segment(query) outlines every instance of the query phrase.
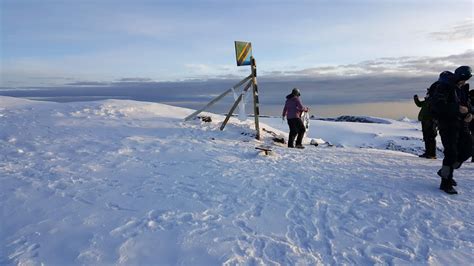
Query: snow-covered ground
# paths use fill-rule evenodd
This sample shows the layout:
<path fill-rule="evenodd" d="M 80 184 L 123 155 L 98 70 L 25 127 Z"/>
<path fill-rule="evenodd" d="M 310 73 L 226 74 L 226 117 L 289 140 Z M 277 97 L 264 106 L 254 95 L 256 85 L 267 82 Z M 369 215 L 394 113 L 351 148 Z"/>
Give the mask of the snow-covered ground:
<path fill-rule="evenodd" d="M 224 117 L 213 114 L 211 124 L 197 120 L 184 123 L 183 118 L 194 111 L 160 104 L 118 100 L 64 104 L 0 97 L 0 264 L 41 265 L 93 265 L 114 264 L 137 265 L 235 265 L 394 264 L 471 265 L 474 260 L 474 219 L 472 198 L 474 193 L 473 163 L 467 163 L 456 173 L 459 195 L 448 195 L 438 190 L 439 180 L 436 174 L 442 160 L 426 160 L 415 156 L 422 151 L 421 131 L 418 122 L 385 120 L 383 124 L 369 124 L 312 120 L 308 137 L 332 142 L 334 147 L 307 145 L 305 150 L 290 149 L 272 143 L 270 134 L 262 132 L 263 141 L 254 140 L 252 118 L 243 123 L 232 118 L 223 132 L 218 129 Z M 260 126 L 286 136 L 287 125 L 278 118 L 262 118 Z M 263 144 L 274 145 L 272 155 L 264 156 L 254 148 Z"/>

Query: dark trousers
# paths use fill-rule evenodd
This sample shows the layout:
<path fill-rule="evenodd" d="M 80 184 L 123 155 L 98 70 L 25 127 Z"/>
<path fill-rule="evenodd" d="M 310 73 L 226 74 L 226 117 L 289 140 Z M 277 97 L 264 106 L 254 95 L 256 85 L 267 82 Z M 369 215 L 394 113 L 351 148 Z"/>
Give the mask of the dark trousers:
<path fill-rule="evenodd" d="M 473 163 L 474 161 L 474 121 L 471 121 L 470 128 L 471 137 L 472 145 L 472 150 L 471 159 Z"/>
<path fill-rule="evenodd" d="M 472 146 L 471 157 L 471 161 L 474 162 L 474 131 L 471 131 L 471 140 Z"/>
<path fill-rule="evenodd" d="M 444 154 L 443 165 L 451 167 L 455 169 L 459 168 L 461 164 L 469 158 L 472 154 L 472 138 L 470 134 L 469 129 L 465 126 L 463 122 L 458 121 L 454 122 L 447 122 L 439 121 L 439 130 L 444 149 Z"/>
<path fill-rule="evenodd" d="M 294 142 L 296 136 L 296 145 L 302 145 L 302 141 L 304 134 L 306 130 L 302 121 L 300 118 L 292 118 L 287 120 L 290 129 L 288 141 L 288 147 L 294 147 Z"/>
<path fill-rule="evenodd" d="M 437 123 L 435 120 L 429 119 L 431 120 L 424 120 L 421 122 L 422 124 L 423 139 L 425 144 L 425 154 L 428 156 L 436 157 L 436 145 L 437 127 Z"/>

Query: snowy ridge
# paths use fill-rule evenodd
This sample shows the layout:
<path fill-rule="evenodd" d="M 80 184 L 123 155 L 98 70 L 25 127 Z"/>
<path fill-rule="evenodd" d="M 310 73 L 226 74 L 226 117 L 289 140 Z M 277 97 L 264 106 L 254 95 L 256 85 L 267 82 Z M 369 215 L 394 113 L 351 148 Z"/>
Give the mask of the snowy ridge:
<path fill-rule="evenodd" d="M 372 117 L 362 116 L 353 116 L 343 115 L 345 116 L 340 116 L 336 118 L 318 118 L 319 120 L 328 121 L 347 122 L 370 123 L 389 124 L 391 123 L 385 119 Z"/>
<path fill-rule="evenodd" d="M 253 139 L 253 121 L 241 122 L 232 118 L 223 132 L 218 129 L 224 116 L 209 114 L 214 122 L 208 123 L 197 120 L 183 123 L 183 118 L 194 111 L 161 104 L 117 100 L 61 104 L 30 101 L 0 96 L 0 205 L 2 215 L 0 233 L 0 264 L 99 265 L 103 264 L 204 265 L 222 265 L 260 264 L 271 265 L 357 264 L 408 264 L 465 265 L 474 261 L 474 231 L 472 198 L 474 190 L 473 164 L 468 163 L 455 173 L 460 195 L 450 196 L 440 192 L 436 171 L 441 164 L 440 160 L 425 160 L 403 150 L 416 152 L 422 146 L 419 124 L 411 122 L 390 120 L 390 124 L 360 124 L 346 122 L 312 121 L 308 136 L 330 141 L 337 146 L 332 148 L 307 146 L 305 150 L 290 149 L 277 145 L 273 146 L 274 155 L 264 157 L 254 147 L 271 143 L 271 135 L 264 133 L 262 142 Z M 287 125 L 279 119 L 263 118 L 261 126 L 286 136 Z M 399 148 L 384 150 L 390 141 Z"/>

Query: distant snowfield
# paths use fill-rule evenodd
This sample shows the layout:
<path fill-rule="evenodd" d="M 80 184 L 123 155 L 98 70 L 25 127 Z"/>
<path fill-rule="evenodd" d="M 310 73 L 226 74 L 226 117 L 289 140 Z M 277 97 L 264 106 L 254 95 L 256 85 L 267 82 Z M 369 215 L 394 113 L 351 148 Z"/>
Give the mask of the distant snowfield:
<path fill-rule="evenodd" d="M 333 147 L 307 145 L 305 150 L 291 149 L 275 145 L 271 156 L 261 155 L 254 147 L 263 144 L 272 144 L 271 135 L 262 132 L 263 141 L 254 140 L 253 119 L 241 122 L 232 118 L 223 132 L 218 129 L 224 117 L 212 113 L 213 123 L 197 121 L 184 122 L 182 118 L 194 111 L 160 104 L 120 100 L 64 104 L 0 97 L 0 264 L 41 265 L 94 265 L 113 264 L 136 265 L 225 265 L 404 264 L 466 265 L 474 262 L 474 186 L 473 163 L 467 163 L 455 174 L 460 195 L 448 195 L 438 190 L 439 180 L 436 174 L 442 160 L 427 160 L 416 157 L 422 150 L 420 125 L 416 122 L 387 120 L 387 124 L 369 124 L 312 120 L 308 137 L 332 142 Z M 262 118 L 260 126 L 286 136 L 287 125 L 278 118 Z"/>

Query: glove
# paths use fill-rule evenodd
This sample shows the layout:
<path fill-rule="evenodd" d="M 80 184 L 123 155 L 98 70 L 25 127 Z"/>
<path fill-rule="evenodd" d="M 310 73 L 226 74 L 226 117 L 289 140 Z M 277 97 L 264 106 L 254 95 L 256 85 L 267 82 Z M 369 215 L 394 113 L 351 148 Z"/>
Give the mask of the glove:
<path fill-rule="evenodd" d="M 464 119 L 464 120 L 466 123 L 470 123 L 472 121 L 472 117 L 473 118 L 471 113 L 467 114 L 467 115 Z"/>
<path fill-rule="evenodd" d="M 459 106 L 459 111 L 461 114 L 465 114 L 468 113 L 469 110 L 468 109 L 466 106 L 461 106 L 463 105 Z"/>

